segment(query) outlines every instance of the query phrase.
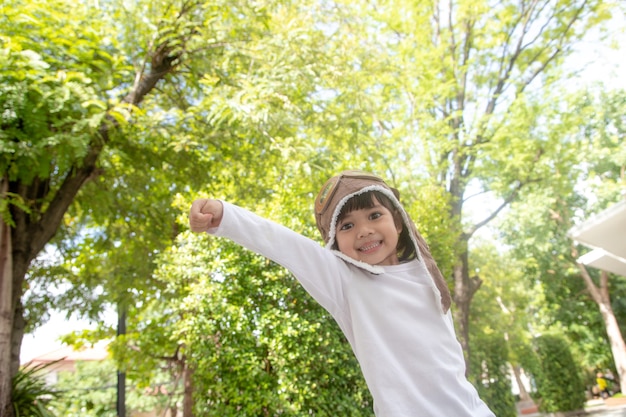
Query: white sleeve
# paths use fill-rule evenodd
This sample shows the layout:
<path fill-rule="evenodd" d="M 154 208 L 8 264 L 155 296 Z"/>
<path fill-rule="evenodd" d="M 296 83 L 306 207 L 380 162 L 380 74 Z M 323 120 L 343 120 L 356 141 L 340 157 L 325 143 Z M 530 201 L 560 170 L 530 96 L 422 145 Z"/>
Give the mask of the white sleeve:
<path fill-rule="evenodd" d="M 226 202 L 222 202 L 224 207 L 221 223 L 217 228 L 209 229 L 208 233 L 229 239 L 252 251 L 267 257 L 291 271 L 308 293 L 319 303 L 335 317 L 345 309 L 344 295 L 341 277 L 350 274 L 347 265 L 330 251 L 324 248 L 316 242 L 272 221 L 259 216 L 242 208 Z"/>

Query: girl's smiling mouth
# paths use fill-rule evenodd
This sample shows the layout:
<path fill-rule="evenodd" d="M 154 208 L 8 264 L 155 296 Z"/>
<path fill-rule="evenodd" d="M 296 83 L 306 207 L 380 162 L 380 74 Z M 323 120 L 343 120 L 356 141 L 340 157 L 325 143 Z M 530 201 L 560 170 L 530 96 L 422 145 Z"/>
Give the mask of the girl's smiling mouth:
<path fill-rule="evenodd" d="M 359 248 L 358 250 L 361 252 L 367 252 L 365 253 L 372 251 L 376 249 L 382 245 L 382 241 L 374 241 L 376 242 L 371 242 L 366 245 Z"/>

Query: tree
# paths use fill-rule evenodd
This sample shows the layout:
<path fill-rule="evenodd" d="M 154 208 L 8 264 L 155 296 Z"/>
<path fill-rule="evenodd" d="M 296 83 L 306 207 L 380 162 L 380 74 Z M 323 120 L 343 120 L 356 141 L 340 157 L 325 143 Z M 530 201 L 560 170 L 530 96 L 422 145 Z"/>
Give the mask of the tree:
<path fill-rule="evenodd" d="M 1 347 L 0 372 L 0 410 L 6 411 L 10 395 L 6 382 L 17 372 L 20 345 L 24 327 L 21 299 L 24 281 L 29 265 L 55 233 L 70 202 L 80 188 L 94 174 L 96 161 L 108 133 L 109 123 L 105 118 L 106 100 L 99 92 L 115 80 L 109 76 L 119 64 L 110 54 L 116 46 L 103 47 L 98 53 L 94 44 L 103 23 L 93 21 L 92 31 L 84 31 L 83 41 L 78 42 L 65 38 L 76 29 L 67 26 L 65 31 L 56 32 L 57 26 L 48 26 L 38 18 L 46 11 L 35 6 L 30 14 L 21 14 L 22 9 L 11 3 L 3 3 L 2 23 L 4 60 L 8 63 L 2 73 L 2 91 L 0 95 L 3 109 L 1 162 L 3 198 L 2 210 L 3 246 L 2 258 L 6 261 L 1 278 L 3 293 L 0 320 Z M 59 40 L 49 49 L 42 48 L 41 41 L 49 37 Z M 59 3 L 60 8 L 54 16 L 59 20 L 69 10 Z M 75 8 L 75 15 L 88 21 L 84 8 Z M 74 67 L 65 66 L 66 62 L 74 63 Z M 89 56 L 87 65 L 80 63 Z"/>
<path fill-rule="evenodd" d="M 480 396 L 489 406 L 495 415 L 505 417 L 513 417 L 518 414 L 515 405 L 515 399 L 511 391 L 511 381 L 509 375 L 509 368 L 507 360 L 508 354 L 508 347 L 506 341 L 497 334 L 490 334 L 478 340 L 473 341 L 473 346 L 478 348 L 473 350 L 478 366 L 475 368 L 480 368 L 479 377 L 475 379 L 474 383 L 478 391 Z"/>
<path fill-rule="evenodd" d="M 264 31 L 264 15 L 252 6 L 239 8 L 232 14 L 228 3 L 204 7 L 204 2 L 192 0 L 174 4 L 168 1 L 139 2 L 126 8 L 105 1 L 100 8 L 60 0 L 45 3 L 4 1 L 2 8 L 3 57 L 6 63 L 1 74 L 0 102 L 2 106 L 2 152 L 0 156 L 2 203 L 2 239 L 0 243 L 2 264 L 0 310 L 0 407 L 9 416 L 10 378 L 18 370 L 20 346 L 25 327 L 22 297 L 29 267 L 48 242 L 65 237 L 57 234 L 69 209 L 80 196 L 85 185 L 115 171 L 117 160 L 154 149 L 149 141 L 158 136 L 145 134 L 135 142 L 129 141 L 129 121 L 149 95 L 157 92 L 157 85 L 165 83 L 165 93 L 177 93 L 183 84 L 197 86 L 202 75 L 220 74 L 220 65 L 211 66 L 214 61 L 244 55 L 235 47 L 222 55 L 226 48 Z M 80 205 L 72 208 L 81 216 L 75 223 L 69 218 L 68 227 L 77 227 L 79 241 L 89 219 L 116 212 L 117 200 L 103 198 L 107 191 L 124 189 L 127 184 L 112 176 L 109 190 L 86 194 Z M 168 151 L 181 162 L 190 163 L 189 156 L 180 153 L 192 144 L 183 137 L 179 142 L 170 141 Z M 237 32 L 233 23 L 240 22 L 242 10 L 256 18 L 245 22 L 246 31 Z M 145 220 L 157 214 L 142 206 L 150 201 L 135 198 L 134 202 L 144 208 Z M 199 178 L 190 164 L 186 172 L 187 178 Z M 113 216 L 111 223 L 113 229 L 125 219 Z M 167 131 L 169 119 L 161 122 L 161 134 Z M 170 104 L 176 104 L 177 94 L 170 94 Z M 118 282 L 125 282 L 121 271 L 117 271 Z M 133 17 L 143 15 L 141 26 Z M 120 243 L 108 240 L 111 249 Z M 114 31 L 121 21 L 121 32 Z M 99 197 L 89 201 L 89 194 Z"/>
<path fill-rule="evenodd" d="M 582 350 L 580 356 L 586 358 L 585 365 L 591 374 L 596 369 L 612 367 L 619 373 L 623 365 L 624 345 L 622 333 L 618 324 L 623 316 L 623 308 L 618 300 L 623 288 L 623 277 L 613 276 L 610 281 L 608 273 L 589 269 L 577 262 L 579 250 L 567 235 L 577 219 L 585 220 L 593 213 L 620 199 L 624 182 L 623 173 L 625 161 L 623 152 L 619 144 L 624 134 L 623 123 L 624 92 L 620 91 L 595 94 L 590 90 L 571 96 L 571 108 L 583 117 L 584 123 L 570 135 L 572 146 L 576 151 L 577 156 L 572 162 L 569 192 L 560 192 L 547 188 L 533 198 L 515 206 L 501 229 L 506 240 L 514 247 L 519 259 L 526 259 L 526 270 L 528 275 L 543 283 L 547 300 L 552 310 L 553 323 L 562 323 L 570 339 L 576 341 L 574 347 Z M 602 346 L 611 346 L 612 354 L 608 348 Z"/>
<path fill-rule="evenodd" d="M 194 0 L 174 2 L 156 0 L 132 5 L 101 1 L 99 9 L 62 1 L 39 3 L 10 2 L 2 6 L 3 53 L 10 64 L 1 74 L 2 138 L 2 263 L 0 318 L 1 353 L 13 352 L 0 361 L 0 383 L 15 369 L 24 327 L 22 288 L 34 277 L 45 283 L 60 277 L 74 288 L 62 301 L 66 306 L 97 289 L 103 296 L 88 300 L 86 312 L 97 315 L 104 303 L 137 304 L 136 313 L 161 295 L 165 284 L 152 276 L 156 260 L 180 231 L 176 216 L 185 206 L 183 197 L 204 184 L 219 197 L 242 201 L 273 202 L 274 214 L 283 212 L 276 202 L 293 201 L 294 207 L 309 207 L 315 185 L 342 167 L 365 168 L 388 174 L 410 204 L 444 271 L 455 277 L 455 292 L 464 344 L 468 347 L 469 305 L 480 281 L 469 279 L 468 240 L 528 186 L 548 177 L 559 167 L 550 157 L 557 152 L 564 167 L 569 163 L 558 142 L 559 132 L 547 132 L 544 121 L 567 128 L 557 102 L 552 108 L 531 87 L 550 86 L 555 73 L 547 72 L 589 25 L 601 22 L 605 12 L 598 1 L 497 3 L 458 2 L 448 9 L 401 1 L 391 7 L 368 4 L 216 1 L 210 4 Z M 464 224 L 463 209 L 470 187 L 493 191 L 504 203 L 491 215 L 474 226 Z M 56 270 L 32 268 L 38 254 L 51 241 L 69 259 Z M 174 339 L 161 354 L 173 357 L 179 345 Z M 306 229 L 307 220 L 286 217 L 286 223 Z M 0 405 L 6 404 L 7 389 L 3 388 Z M 450 15 L 449 24 L 443 24 L 446 10 Z M 423 213 L 421 206 L 438 208 Z"/>
<path fill-rule="evenodd" d="M 21 236 L 40 245 L 12 251 L 9 255 L 28 254 L 12 272 L 15 293 L 11 302 L 17 306 L 14 315 L 7 316 L 7 327 L 13 321 L 12 339 L 14 354 L 11 362 L 16 366 L 23 330 L 21 288 L 30 265 L 28 284 L 70 284 L 70 290 L 56 299 L 64 307 L 75 307 L 92 318 L 98 316 L 107 303 L 131 306 L 128 313 L 140 313 L 163 292 L 162 283 L 152 277 L 155 258 L 177 234 L 175 193 L 198 188 L 198 183 L 237 185 L 248 199 L 268 200 L 274 191 L 257 185 L 280 182 L 288 193 L 296 189 L 288 183 L 303 174 L 312 176 L 307 156 L 316 153 L 299 136 L 294 116 L 300 111 L 312 113 L 306 106 L 306 98 L 315 76 L 310 55 L 300 53 L 286 54 L 284 44 L 297 45 L 302 51 L 319 41 L 306 24 L 295 25 L 296 30 L 282 30 L 298 22 L 278 4 L 267 6 L 226 2 L 207 5 L 196 0 L 179 3 L 151 1 L 116 9 L 114 3 L 103 3 L 99 10 L 83 7 L 72 15 L 79 25 L 100 30 L 88 45 L 78 42 L 81 30 L 68 30 L 64 18 L 73 4 L 57 2 L 57 14 L 48 15 L 46 8 L 15 5 L 9 17 L 26 16 L 22 26 L 16 26 L 15 42 L 29 42 L 18 34 L 31 30 L 33 42 L 16 48 L 32 48 L 41 62 L 53 61 L 59 72 L 67 72 L 73 45 L 81 45 L 89 51 L 107 51 L 107 41 L 116 40 L 106 57 L 120 67 L 105 67 L 86 56 L 72 70 L 80 73 L 81 65 L 108 73 L 113 77 L 93 92 L 93 97 L 67 106 L 92 109 L 98 113 L 81 139 L 78 155 L 61 166 L 55 164 L 58 157 L 69 155 L 43 132 L 34 138 L 42 140 L 44 150 L 27 161 L 3 153 L 3 168 L 9 188 L 3 218 L 14 236 Z M 55 265 L 32 263 L 46 243 L 52 243 L 66 262 Z M 39 198 L 31 202 L 13 190 L 35 186 L 31 183 L 43 184 Z M 269 36 L 271 7 L 276 7 L 285 21 L 275 23 L 281 36 Z M 294 171 L 281 170 L 281 162 L 304 150 Z M 22 114 L 16 114 L 6 129 L 19 136 Z M 44 174 L 28 176 L 28 162 L 42 163 Z M 159 354 L 176 359 L 177 343 L 170 343 Z M 63 121 L 70 132 L 78 122 L 69 114 Z M 35 29 L 52 31 L 64 36 L 39 35 Z M 96 337 L 111 336 L 111 329 L 100 329 Z M 122 365 L 128 362 L 120 350 L 118 360 Z M 55 156 L 51 161 L 38 157 L 43 153 Z M 106 33 L 105 29 L 121 27 L 121 32 Z M 46 74 L 34 71 L 34 77 L 45 78 Z M 56 101 L 56 91 L 45 96 Z M 28 26 L 32 20 L 41 24 L 32 28 Z M 298 13 L 299 18 L 308 19 L 307 13 Z M 303 109 L 288 100 L 296 99 Z M 42 110 L 43 120 L 51 113 Z M 139 25 L 134 16 L 143 16 Z"/>
<path fill-rule="evenodd" d="M 601 93 L 596 97 L 591 94 L 583 96 L 581 108 L 588 115 L 587 122 L 581 130 L 581 139 L 585 145 L 583 149 L 587 156 L 586 162 L 589 166 L 583 179 L 589 188 L 594 189 L 598 203 L 590 205 L 592 211 L 596 207 L 603 207 L 618 199 L 623 199 L 626 186 L 626 153 L 621 145 L 626 135 L 626 119 L 624 115 L 626 99 L 626 90 Z M 609 279 L 608 271 L 599 271 L 599 277 L 595 279 L 591 275 L 598 275 L 590 272 L 587 267 L 578 261 L 579 249 L 572 243 L 571 254 L 589 295 L 597 306 L 602 318 L 619 378 L 622 392 L 626 389 L 626 344 L 611 302 Z M 614 276 L 614 280 L 621 279 Z M 600 184 L 595 187 L 591 184 Z"/>
<path fill-rule="evenodd" d="M 180 343 L 180 354 L 194 371 L 193 379 L 196 415 L 301 415 L 313 412 L 320 415 L 368 415 L 371 411 L 371 400 L 351 349 L 331 317 L 306 293 L 294 278 L 281 267 L 226 240 L 183 234 L 179 247 L 166 256 L 159 274 L 169 285 L 160 302 L 154 304 L 155 311 L 163 308 L 165 298 L 170 301 L 164 306 L 176 323 L 167 327 L 170 340 Z M 143 329 L 128 342 L 141 344 L 140 352 L 154 352 L 154 337 L 159 331 L 160 323 L 155 323 L 155 329 Z"/>
<path fill-rule="evenodd" d="M 333 36 L 354 39 L 355 32 L 363 34 L 348 57 L 352 79 L 362 93 L 350 108 L 355 110 L 367 102 L 376 113 L 362 116 L 363 123 L 356 124 L 372 134 L 379 148 L 386 148 L 384 160 L 398 179 L 409 187 L 423 184 L 440 187 L 448 205 L 443 227 L 456 234 L 451 274 L 459 335 L 469 363 L 470 305 L 482 282 L 480 276 L 472 274 L 469 268 L 469 242 L 476 232 L 497 217 L 510 203 L 543 184 L 554 181 L 554 171 L 566 173 L 570 156 L 564 155 L 563 132 L 571 128 L 572 119 L 559 106 L 560 101 L 549 93 L 559 78 L 568 75 L 558 70 L 563 59 L 586 31 L 609 16 L 610 7 L 599 1 L 557 0 L 512 2 L 460 1 L 449 2 L 397 2 L 388 6 L 362 2 L 338 5 Z M 464 207 L 474 194 L 490 192 L 498 203 L 481 220 L 469 222 Z M 432 236 L 431 242 L 436 247 L 436 237 Z"/>
<path fill-rule="evenodd" d="M 576 262 L 580 271 L 580 275 L 585 283 L 588 292 L 595 303 L 596 303 L 602 317 L 612 354 L 615 367 L 619 376 L 620 390 L 626 389 L 626 381 L 623 380 L 626 378 L 626 344 L 619 326 L 616 315 L 612 307 L 609 292 L 609 273 L 606 271 L 601 271 L 598 286 L 587 269 L 583 264 Z"/>

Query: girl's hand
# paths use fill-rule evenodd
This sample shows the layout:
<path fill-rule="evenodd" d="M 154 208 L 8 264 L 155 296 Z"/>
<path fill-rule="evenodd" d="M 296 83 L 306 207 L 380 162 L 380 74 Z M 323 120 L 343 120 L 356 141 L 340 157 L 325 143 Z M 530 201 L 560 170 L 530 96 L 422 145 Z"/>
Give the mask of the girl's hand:
<path fill-rule="evenodd" d="M 194 232 L 198 233 L 207 231 L 208 229 L 218 227 L 221 222 L 223 211 L 223 206 L 220 200 L 206 199 L 198 199 L 193 202 L 190 210 L 189 221 L 190 229 Z"/>

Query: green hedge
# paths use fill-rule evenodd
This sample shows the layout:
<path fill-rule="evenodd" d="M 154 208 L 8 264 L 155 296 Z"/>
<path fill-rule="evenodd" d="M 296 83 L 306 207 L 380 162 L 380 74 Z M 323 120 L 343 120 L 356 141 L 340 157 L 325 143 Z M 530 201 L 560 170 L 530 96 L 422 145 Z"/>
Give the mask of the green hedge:
<path fill-rule="evenodd" d="M 535 339 L 536 360 L 531 366 L 531 371 L 536 384 L 539 409 L 543 412 L 571 411 L 583 409 L 586 401 L 584 384 L 579 367 L 574 360 L 567 342 L 561 335 L 543 335 Z"/>
<path fill-rule="evenodd" d="M 517 413 L 515 405 L 515 399 L 512 393 L 511 379 L 507 360 L 508 358 L 508 348 L 505 339 L 498 335 L 493 334 L 491 335 L 483 335 L 476 337 L 472 344 L 472 374 L 471 378 L 480 396 L 491 409 L 498 417 L 516 417 Z"/>

